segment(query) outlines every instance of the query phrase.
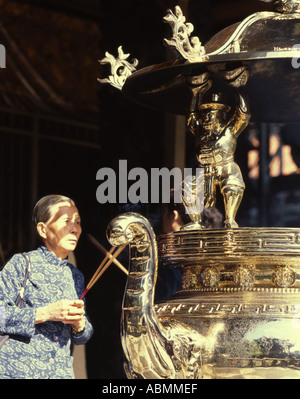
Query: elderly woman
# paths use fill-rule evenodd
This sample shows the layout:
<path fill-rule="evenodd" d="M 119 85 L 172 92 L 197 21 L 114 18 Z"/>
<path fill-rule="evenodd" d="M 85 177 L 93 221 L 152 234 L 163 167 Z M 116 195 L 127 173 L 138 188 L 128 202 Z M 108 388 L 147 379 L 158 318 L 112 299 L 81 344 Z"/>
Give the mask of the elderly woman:
<path fill-rule="evenodd" d="M 0 378 L 34 379 L 57 378 L 67 379 L 74 378 L 72 359 L 70 352 L 71 344 L 85 344 L 91 336 L 93 331 L 91 324 L 85 314 L 84 301 L 78 299 L 84 289 L 84 279 L 82 273 L 68 262 L 68 254 L 76 248 L 81 232 L 80 216 L 75 204 L 70 198 L 58 195 L 49 195 L 41 199 L 34 208 L 33 219 L 38 233 L 43 243 L 38 249 L 28 253 L 32 267 L 29 279 L 25 288 L 25 296 L 26 306 L 21 309 L 14 304 L 24 279 L 26 267 L 25 258 L 20 254 L 14 255 L 4 267 L 0 274 L 0 315 L 2 310 L 4 315 L 2 324 L 0 316 L 0 334 L 10 334 L 9 338 L 0 350 Z"/>

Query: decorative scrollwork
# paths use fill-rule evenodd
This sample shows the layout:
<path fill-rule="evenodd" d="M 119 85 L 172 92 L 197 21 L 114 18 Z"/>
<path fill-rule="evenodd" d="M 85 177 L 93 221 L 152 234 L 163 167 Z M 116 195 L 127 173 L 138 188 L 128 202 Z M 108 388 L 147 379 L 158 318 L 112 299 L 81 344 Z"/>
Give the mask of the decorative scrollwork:
<path fill-rule="evenodd" d="M 101 83 L 108 83 L 113 86 L 120 90 L 121 90 L 127 79 L 131 74 L 135 71 L 138 64 L 138 59 L 133 59 L 131 64 L 127 59 L 129 58 L 130 54 L 125 54 L 123 51 L 122 46 L 118 46 L 118 57 L 116 58 L 108 52 L 105 53 L 105 57 L 101 60 L 99 60 L 100 64 L 111 64 L 111 74 L 108 78 L 100 79 L 96 79 Z"/>
<path fill-rule="evenodd" d="M 173 32 L 173 37 L 169 40 L 164 38 L 164 43 L 170 46 L 175 51 L 176 55 L 182 58 L 191 62 L 195 61 L 196 59 L 205 54 L 205 48 L 201 44 L 199 38 L 195 36 L 191 37 L 190 36 L 194 29 L 194 26 L 188 22 L 186 24 L 186 19 L 182 12 L 181 8 L 177 5 L 175 8 L 175 14 L 170 10 L 167 11 L 167 15 L 163 18 L 164 22 L 169 23 L 172 28 Z"/>
<path fill-rule="evenodd" d="M 240 266 L 234 271 L 233 276 L 234 283 L 238 286 L 243 288 L 245 289 L 250 288 L 254 285 L 255 279 L 255 268 L 250 265 L 246 266 L 248 267 Z"/>
<path fill-rule="evenodd" d="M 186 270 L 184 270 L 182 274 L 182 288 L 185 289 L 196 289 L 199 285 L 199 281 L 198 277 L 192 270 L 188 269 Z"/>
<path fill-rule="evenodd" d="M 217 287 L 219 283 L 220 279 L 220 275 L 218 271 L 218 270 L 213 267 L 206 267 L 203 272 L 202 281 L 203 286 L 212 288 L 213 287 Z"/>
<path fill-rule="evenodd" d="M 296 274 L 295 273 L 290 267 L 286 266 L 276 266 L 274 269 L 272 276 L 272 282 L 278 287 L 288 287 L 292 286 L 295 282 L 296 278 Z"/>

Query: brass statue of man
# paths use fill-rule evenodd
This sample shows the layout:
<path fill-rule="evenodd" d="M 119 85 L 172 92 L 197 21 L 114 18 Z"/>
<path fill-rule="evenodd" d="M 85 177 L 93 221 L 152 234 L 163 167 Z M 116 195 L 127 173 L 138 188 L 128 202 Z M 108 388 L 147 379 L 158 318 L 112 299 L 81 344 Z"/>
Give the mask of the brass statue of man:
<path fill-rule="evenodd" d="M 231 118 L 227 118 L 227 114 L 230 110 L 230 107 L 220 102 L 220 96 L 216 94 L 213 95 L 211 101 L 203 103 L 203 96 L 212 87 L 212 80 L 207 72 L 199 76 L 187 78 L 193 94 L 190 111 L 188 118 L 188 126 L 191 131 L 196 137 L 196 154 L 199 166 L 204 168 L 204 205 L 206 208 L 214 206 L 216 201 L 216 186 L 218 185 L 223 196 L 225 209 L 225 219 L 224 226 L 228 228 L 236 228 L 238 225 L 235 220 L 236 214 L 243 196 L 245 186 L 239 166 L 234 161 L 234 156 L 238 137 L 248 124 L 250 119 L 250 115 L 245 88 L 249 75 L 248 70 L 244 67 L 240 67 L 232 71 L 228 71 L 224 73 L 224 80 L 235 89 L 236 97 L 236 108 Z"/>

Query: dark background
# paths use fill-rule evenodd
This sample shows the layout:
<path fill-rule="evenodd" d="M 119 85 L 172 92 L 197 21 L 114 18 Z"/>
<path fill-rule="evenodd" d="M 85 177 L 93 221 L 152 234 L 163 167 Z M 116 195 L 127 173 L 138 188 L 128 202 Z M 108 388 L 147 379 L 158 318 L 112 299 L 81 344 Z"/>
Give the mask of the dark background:
<path fill-rule="evenodd" d="M 87 234 L 92 234 L 108 249 L 105 231 L 110 220 L 120 213 L 130 210 L 140 212 L 150 220 L 156 233 L 160 233 L 161 207 L 156 205 L 110 204 L 100 205 L 96 199 L 96 174 L 99 168 L 110 167 L 117 171 L 120 159 L 128 160 L 128 168 L 141 167 L 148 171 L 155 167 L 175 167 L 171 129 L 174 124 L 172 116 L 148 109 L 127 100 L 121 92 L 107 85 L 100 85 L 96 79 L 105 77 L 106 69 L 97 62 L 108 51 L 116 56 L 118 46 L 122 45 L 124 51 L 140 61 L 138 68 L 163 62 L 171 56 L 163 44 L 163 38 L 170 37 L 170 28 L 161 21 L 168 8 L 181 5 L 187 18 L 195 27 L 194 33 L 204 44 L 216 33 L 226 26 L 244 19 L 253 12 L 272 9 L 272 4 L 252 0 L 189 0 L 178 2 L 164 0 L 88 1 L 29 1 L 0 0 L 0 43 L 5 44 L 7 60 L 6 67 L 0 73 L 0 252 L 2 265 L 16 252 L 32 249 L 36 244 L 31 225 L 31 212 L 34 204 L 41 196 L 51 193 L 61 193 L 74 199 L 81 213 L 84 231 L 76 253 L 77 263 L 88 281 L 104 256 L 89 241 Z M 268 150 L 271 125 L 256 125 L 254 120 L 252 127 L 241 136 L 237 156 L 247 187 L 244 200 L 238 216 L 239 226 L 261 226 L 265 225 L 300 226 L 298 170 L 287 173 L 282 170 L 284 160 L 280 151 L 283 145 L 291 146 L 297 155 L 297 126 L 280 128 L 280 143 L 278 151 L 271 156 Z M 88 311 L 95 329 L 94 335 L 86 347 L 87 374 L 89 379 L 105 379 L 124 378 L 120 337 L 120 323 L 121 305 L 126 277 L 113 265 L 87 296 Z M 250 176 L 248 152 L 257 149 L 259 175 Z M 193 154 L 193 139 L 187 132 L 184 153 L 186 165 L 190 165 Z M 281 168 L 273 177 L 269 167 L 274 156 L 279 156 Z M 251 134 L 265 146 L 263 152 L 250 141 Z M 127 252 L 119 259 L 127 266 L 128 258 Z"/>

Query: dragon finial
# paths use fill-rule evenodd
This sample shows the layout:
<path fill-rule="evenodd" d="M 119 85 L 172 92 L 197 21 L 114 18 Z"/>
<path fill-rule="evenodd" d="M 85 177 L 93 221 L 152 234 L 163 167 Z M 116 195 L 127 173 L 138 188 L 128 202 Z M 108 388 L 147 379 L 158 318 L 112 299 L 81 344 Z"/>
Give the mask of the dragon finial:
<path fill-rule="evenodd" d="M 129 58 L 130 54 L 125 54 L 123 51 L 122 46 L 118 46 L 118 57 L 116 58 L 108 52 L 105 53 L 105 57 L 103 59 L 99 60 L 100 64 L 111 64 L 111 74 L 108 78 L 100 79 L 96 79 L 101 83 L 108 83 L 113 86 L 120 90 L 121 90 L 127 79 L 131 74 L 135 71 L 138 64 L 138 59 L 133 59 L 131 64 L 127 59 Z"/>
<path fill-rule="evenodd" d="M 176 55 L 182 58 L 191 62 L 195 61 L 201 56 L 205 55 L 205 49 L 202 45 L 198 37 L 194 36 L 190 37 L 195 27 L 189 22 L 186 23 L 186 19 L 180 7 L 176 5 L 174 14 L 169 8 L 165 17 L 163 18 L 164 22 L 169 23 L 172 28 L 173 32 L 173 37 L 169 40 L 164 38 L 164 43 L 171 47 L 175 51 Z"/>

